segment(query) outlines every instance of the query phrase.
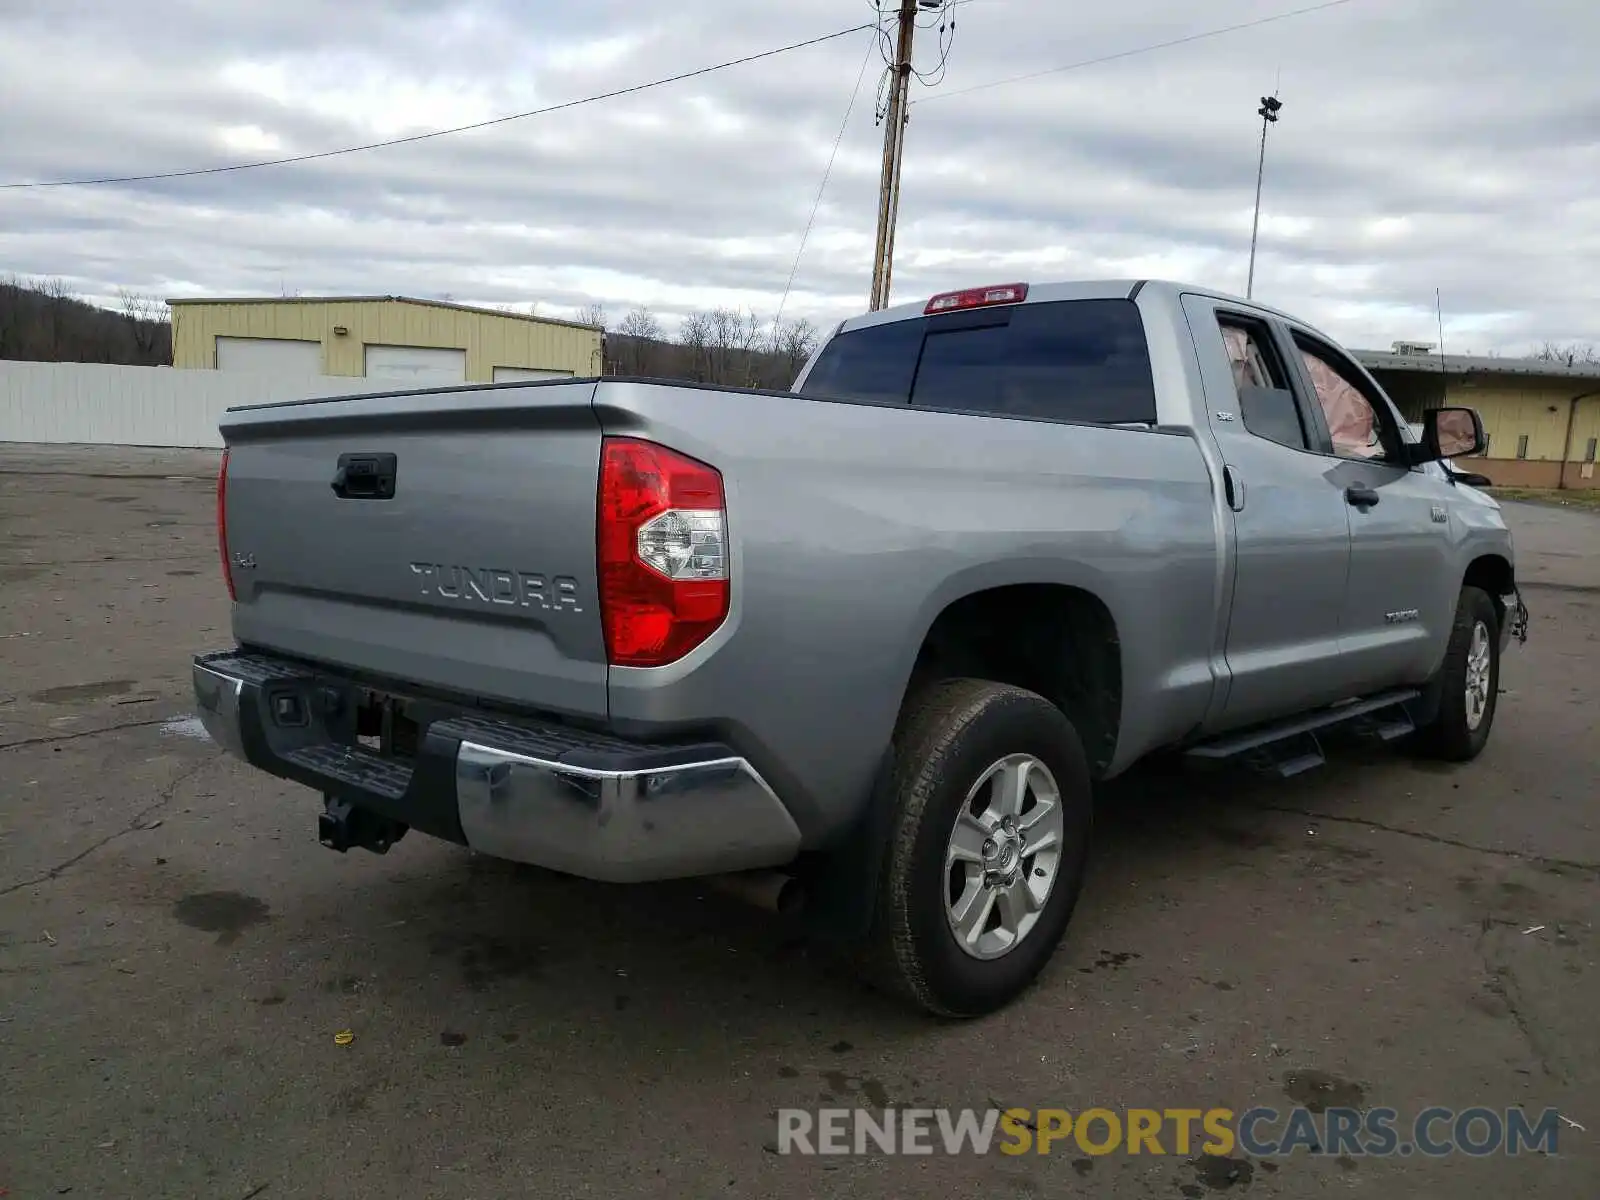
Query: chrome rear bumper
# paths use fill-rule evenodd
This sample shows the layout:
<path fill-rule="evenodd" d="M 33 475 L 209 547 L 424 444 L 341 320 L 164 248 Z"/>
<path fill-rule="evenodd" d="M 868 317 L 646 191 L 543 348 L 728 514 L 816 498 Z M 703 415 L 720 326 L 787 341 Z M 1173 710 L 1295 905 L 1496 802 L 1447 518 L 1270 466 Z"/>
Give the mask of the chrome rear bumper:
<path fill-rule="evenodd" d="M 406 825 L 491 855 L 604 881 L 631 882 L 714 874 L 783 865 L 799 852 L 800 832 L 786 808 L 748 761 L 721 744 L 672 745 L 638 743 L 549 722 L 485 716 L 467 709 L 420 702 L 415 754 L 403 758 L 356 743 L 353 717 L 363 686 L 334 672 L 256 653 L 226 652 L 195 659 L 192 679 L 201 721 L 216 743 L 253 766 Z"/>

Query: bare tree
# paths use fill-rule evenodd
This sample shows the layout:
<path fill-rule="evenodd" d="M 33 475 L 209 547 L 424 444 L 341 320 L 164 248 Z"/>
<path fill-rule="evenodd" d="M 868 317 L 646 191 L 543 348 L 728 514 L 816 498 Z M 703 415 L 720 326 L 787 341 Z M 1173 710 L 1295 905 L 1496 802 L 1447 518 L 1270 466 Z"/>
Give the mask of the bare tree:
<path fill-rule="evenodd" d="M 676 339 L 665 338 L 659 320 L 649 309 L 641 306 L 627 312 L 607 338 L 607 371 L 621 375 L 678 378 L 719 385 L 782 389 L 789 387 L 816 344 L 817 334 L 809 320 L 770 323 L 751 310 L 722 307 L 688 313 L 681 322 Z"/>
<path fill-rule="evenodd" d="M 712 350 L 715 333 L 714 321 L 710 313 L 696 311 L 685 316 L 680 327 L 679 342 L 686 352 L 688 377 L 697 382 L 710 382 L 712 369 Z"/>
<path fill-rule="evenodd" d="M 1600 363 L 1600 349 L 1593 343 L 1560 343 L 1546 340 L 1531 356 L 1538 360 L 1557 363 L 1570 367 L 1577 365 L 1591 365 Z"/>
<path fill-rule="evenodd" d="M 782 375 L 781 380 L 768 380 L 767 386 L 788 388 L 815 348 L 817 341 L 816 330 L 809 320 L 797 319 L 773 327 L 769 353 L 775 361 L 772 366 Z"/>
<path fill-rule="evenodd" d="M 77 302 L 76 296 L 64 279 L 55 277 L 38 284 L 35 289 L 46 301 L 45 315 L 47 334 L 47 344 L 50 361 L 61 361 L 65 348 L 65 335 L 70 307 Z"/>
<path fill-rule="evenodd" d="M 125 288 L 118 288 L 118 297 L 120 310 L 127 324 L 137 355 L 141 362 L 153 362 L 161 325 L 167 322 L 166 306 L 155 297 Z"/>
<path fill-rule="evenodd" d="M 659 321 L 649 308 L 641 306 L 628 312 L 617 326 L 617 332 L 629 337 L 652 340 L 658 340 L 662 337 Z"/>
<path fill-rule="evenodd" d="M 608 328 L 605 307 L 596 301 L 579 309 L 576 318 L 579 323 L 594 326 L 603 330 Z"/>
<path fill-rule="evenodd" d="M 706 352 L 707 374 L 705 381 L 716 384 L 724 384 L 730 381 L 733 352 L 740 332 L 738 313 L 718 306 L 707 315 L 708 334 Z"/>
<path fill-rule="evenodd" d="M 28 288 L 14 273 L 0 279 L 0 359 L 20 358 L 24 343 L 23 328 L 25 315 L 20 300 Z"/>
<path fill-rule="evenodd" d="M 764 322 L 753 310 L 746 309 L 741 313 L 734 313 L 732 326 L 734 357 L 732 366 L 735 375 L 723 381 L 750 387 L 756 386 L 758 373 L 757 351 L 761 341 Z"/>
<path fill-rule="evenodd" d="M 614 334 L 607 340 L 613 352 L 612 368 L 619 374 L 630 376 L 646 376 L 663 372 L 665 354 L 659 321 L 649 309 L 641 306 L 630 310 L 618 324 Z"/>
<path fill-rule="evenodd" d="M 708 381 L 716 384 L 750 386 L 754 381 L 754 352 L 761 339 L 762 321 L 753 311 L 719 307 L 706 314 Z"/>

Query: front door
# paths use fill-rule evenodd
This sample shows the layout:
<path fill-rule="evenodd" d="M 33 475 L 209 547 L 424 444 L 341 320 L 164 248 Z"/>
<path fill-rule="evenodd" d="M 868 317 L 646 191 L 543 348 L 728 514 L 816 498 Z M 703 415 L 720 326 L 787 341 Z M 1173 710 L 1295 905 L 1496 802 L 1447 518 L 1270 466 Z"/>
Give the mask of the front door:
<path fill-rule="evenodd" d="M 1226 468 L 1231 573 L 1224 652 L 1228 679 L 1206 719 L 1211 730 L 1236 728 L 1342 698 L 1345 674 L 1340 661 L 1340 624 L 1349 565 L 1349 517 L 1342 490 L 1328 475 L 1334 464 L 1314 450 L 1311 408 L 1290 359 L 1293 344 L 1275 317 L 1250 308 L 1188 294 L 1183 303 L 1199 361 L 1211 428 Z"/>
<path fill-rule="evenodd" d="M 1449 638 L 1461 581 L 1452 575 L 1449 486 L 1418 467 L 1405 466 L 1399 416 L 1381 390 L 1349 356 L 1305 330 L 1293 329 L 1292 334 L 1305 384 L 1317 398 L 1317 410 L 1332 458 L 1331 480 L 1346 499 L 1351 531 L 1350 567 L 1340 624 L 1341 655 L 1346 686 L 1352 694 L 1423 682 L 1438 664 Z"/>

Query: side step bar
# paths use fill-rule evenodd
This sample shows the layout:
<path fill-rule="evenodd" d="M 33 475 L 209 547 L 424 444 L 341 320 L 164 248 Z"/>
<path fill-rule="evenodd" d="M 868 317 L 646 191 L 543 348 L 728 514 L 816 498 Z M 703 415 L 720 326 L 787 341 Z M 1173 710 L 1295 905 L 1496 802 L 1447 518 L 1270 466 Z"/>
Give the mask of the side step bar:
<path fill-rule="evenodd" d="M 1414 725 L 1403 705 L 1421 696 L 1420 690 L 1412 688 L 1397 690 L 1320 709 L 1281 721 L 1230 734 L 1196 745 L 1185 751 L 1184 758 L 1194 762 L 1215 763 L 1238 759 L 1259 770 L 1286 777 L 1320 766 L 1325 760 L 1316 733 L 1339 725 L 1352 725 L 1360 732 L 1388 743 L 1414 731 Z"/>

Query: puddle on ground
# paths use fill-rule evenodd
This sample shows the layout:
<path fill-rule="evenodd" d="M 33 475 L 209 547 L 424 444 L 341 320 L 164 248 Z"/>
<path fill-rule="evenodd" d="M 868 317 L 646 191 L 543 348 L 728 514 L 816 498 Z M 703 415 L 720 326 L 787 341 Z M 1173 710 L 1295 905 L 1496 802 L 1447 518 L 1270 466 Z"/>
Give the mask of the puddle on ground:
<path fill-rule="evenodd" d="M 184 896 L 173 907 L 173 916 L 183 924 L 200 931 L 218 933 L 217 945 L 228 945 L 236 941 L 242 932 L 252 926 L 268 919 L 269 907 L 257 898 L 231 891 L 217 891 Z"/>
<path fill-rule="evenodd" d="M 31 693 L 29 698 L 38 702 L 48 704 L 68 704 L 93 701 L 127 693 L 134 687 L 134 681 L 124 679 L 54 687 Z"/>
<path fill-rule="evenodd" d="M 1204 1155 L 1188 1161 L 1199 1182 L 1198 1187 L 1211 1191 L 1226 1191 L 1237 1187 L 1244 1190 L 1249 1188 L 1253 1180 L 1255 1167 L 1250 1160 L 1216 1156 Z M 1186 1196 L 1195 1195 L 1189 1189 L 1198 1185 L 1189 1185 L 1182 1190 Z"/>
<path fill-rule="evenodd" d="M 1288 1072 L 1284 1077 L 1284 1092 L 1291 1100 L 1317 1114 L 1323 1113 L 1329 1108 L 1360 1108 L 1364 1103 L 1364 1089 L 1358 1084 L 1319 1070 L 1308 1069 Z"/>

